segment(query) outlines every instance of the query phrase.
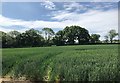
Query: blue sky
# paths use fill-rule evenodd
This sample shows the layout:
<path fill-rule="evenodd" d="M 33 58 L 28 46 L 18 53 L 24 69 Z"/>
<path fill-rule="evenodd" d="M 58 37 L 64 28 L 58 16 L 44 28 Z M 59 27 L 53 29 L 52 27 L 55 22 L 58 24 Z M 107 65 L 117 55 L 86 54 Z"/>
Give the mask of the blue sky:
<path fill-rule="evenodd" d="M 72 4 L 72 2 L 54 2 L 54 4 L 53 8 L 46 7 L 47 4 L 40 2 L 5 2 L 7 3 L 3 3 L 2 6 L 2 15 L 9 18 L 19 19 L 26 20 L 36 20 L 53 21 L 53 19 L 49 19 L 52 17 L 52 13 L 56 11 L 61 11 L 66 9 L 64 8 L 69 9 L 65 11 L 70 12 L 76 12 L 77 8 L 78 10 L 77 13 L 84 13 L 90 10 L 90 9 L 99 10 L 105 11 L 117 8 L 117 3 L 115 2 L 100 2 L 94 3 L 96 2 L 92 3 L 94 2 L 83 2 L 77 3 L 77 4 L 75 2 L 72 8 L 71 9 L 70 4 Z M 80 8 L 79 10 L 80 7 L 78 7 L 78 5 L 81 6 L 81 10 Z M 75 8 L 74 6 L 76 4 L 76 6 Z M 88 9 L 85 9 L 86 8 Z"/>
<path fill-rule="evenodd" d="M 101 39 L 103 39 L 104 35 L 108 34 L 107 33 L 110 29 L 114 29 L 117 30 L 118 28 L 118 24 L 117 20 L 118 16 L 118 3 L 116 2 L 53 2 L 46 0 L 48 1 L 42 2 L 3 2 L 2 5 L 2 15 L 0 15 L 1 20 L 0 21 L 1 22 L 0 26 L 0 30 L 7 32 L 11 31 L 12 30 L 17 30 L 21 32 L 23 32 L 28 29 L 33 28 L 40 30 L 45 27 L 49 27 L 56 31 L 57 31 L 62 29 L 66 27 L 64 26 L 78 25 L 87 29 L 88 31 L 89 29 L 90 34 L 95 33 L 99 34 L 101 35 Z"/>

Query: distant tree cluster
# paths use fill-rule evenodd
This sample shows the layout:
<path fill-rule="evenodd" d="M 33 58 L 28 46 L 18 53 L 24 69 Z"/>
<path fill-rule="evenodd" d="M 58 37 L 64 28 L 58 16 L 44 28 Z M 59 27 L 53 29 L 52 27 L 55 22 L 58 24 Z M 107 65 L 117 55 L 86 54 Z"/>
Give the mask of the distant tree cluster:
<path fill-rule="evenodd" d="M 108 35 L 103 36 L 105 37 L 105 41 L 107 44 L 110 40 L 110 43 L 113 43 L 114 40 L 112 39 L 114 38 L 119 34 L 113 29 L 108 32 Z M 119 43 L 119 40 L 118 41 Z"/>
<path fill-rule="evenodd" d="M 23 33 L 21 33 L 17 31 L 11 31 L 7 33 L 0 31 L 0 42 L 2 43 L 2 47 L 4 48 L 11 47 L 31 47 L 48 46 L 55 45 L 59 46 L 64 45 L 68 45 L 81 44 L 79 45 L 86 44 L 90 44 L 101 43 L 100 39 L 99 41 L 100 35 L 98 34 L 91 34 L 90 36 L 88 30 L 79 26 L 67 26 L 62 30 L 61 30 L 56 33 L 50 28 L 43 28 L 42 31 L 37 30 L 33 29 L 28 30 Z M 104 37 L 106 38 L 106 43 L 108 41 L 107 39 L 110 37 L 111 44 L 113 39 L 116 35 L 119 35 L 114 31 L 110 31 L 108 36 Z"/>

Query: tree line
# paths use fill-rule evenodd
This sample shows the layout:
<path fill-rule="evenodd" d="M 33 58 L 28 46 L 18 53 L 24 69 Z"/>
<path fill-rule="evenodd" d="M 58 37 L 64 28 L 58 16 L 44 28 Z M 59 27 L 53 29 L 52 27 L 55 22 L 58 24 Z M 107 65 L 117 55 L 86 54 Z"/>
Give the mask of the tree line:
<path fill-rule="evenodd" d="M 59 46 L 66 45 L 73 45 L 77 44 L 81 45 L 86 44 L 90 44 L 103 43 L 99 40 L 100 36 L 99 34 L 92 34 L 90 35 L 88 30 L 79 26 L 73 25 L 75 26 L 67 26 L 62 30 L 59 31 L 55 33 L 51 28 L 43 28 L 42 31 L 37 30 L 33 29 L 27 30 L 25 32 L 21 33 L 17 31 L 11 31 L 7 33 L 6 33 L 2 31 L 0 31 L 0 42 L 2 43 L 2 47 L 4 48 L 13 47 L 31 47 L 48 46 L 55 45 Z M 107 44 L 110 40 L 111 43 L 113 43 L 113 38 L 118 35 L 115 30 L 111 30 L 108 35 L 105 36 L 105 41 Z"/>

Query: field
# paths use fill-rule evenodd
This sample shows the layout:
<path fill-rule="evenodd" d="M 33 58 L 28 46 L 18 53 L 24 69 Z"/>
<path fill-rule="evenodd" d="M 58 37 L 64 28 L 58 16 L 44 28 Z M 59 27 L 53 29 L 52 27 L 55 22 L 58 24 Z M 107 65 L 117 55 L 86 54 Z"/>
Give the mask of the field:
<path fill-rule="evenodd" d="M 40 80 L 47 81 L 113 81 L 120 80 L 120 77 L 118 67 L 118 46 L 117 44 L 115 45 L 88 45 L 68 46 L 58 46 L 46 47 L 26 48 L 15 48 L 3 49 L 2 63 L 3 65 L 3 77 L 6 76 L 10 76 L 11 78 L 18 79 L 24 79 L 42 81 Z"/>

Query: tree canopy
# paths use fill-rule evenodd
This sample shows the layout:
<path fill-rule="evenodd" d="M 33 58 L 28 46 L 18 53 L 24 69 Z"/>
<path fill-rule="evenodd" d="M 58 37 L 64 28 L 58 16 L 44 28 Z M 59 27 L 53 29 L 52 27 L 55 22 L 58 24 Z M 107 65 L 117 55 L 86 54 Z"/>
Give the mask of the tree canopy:
<path fill-rule="evenodd" d="M 111 30 L 107 33 L 110 35 L 108 35 L 112 44 L 113 41 L 113 38 L 117 36 L 119 34 L 117 33 L 116 32 L 114 29 Z"/>
<path fill-rule="evenodd" d="M 43 28 L 42 31 L 37 30 L 33 29 L 27 30 L 25 32 L 21 33 L 17 31 L 13 30 L 15 31 L 11 31 L 7 33 L 6 33 L 2 31 L 0 31 L 0 42 L 2 43 L 2 47 L 4 48 L 9 47 L 32 47 L 47 46 L 56 45 L 60 46 L 63 45 L 67 45 L 82 44 L 101 43 L 99 39 L 100 37 L 100 35 L 98 34 L 92 34 L 90 35 L 88 30 L 82 27 L 74 25 L 75 26 L 66 26 L 63 30 L 59 30 L 59 31 L 55 33 L 51 28 Z M 107 43 L 110 39 L 111 43 L 112 43 L 114 37 L 118 35 L 115 30 L 111 30 L 107 33 L 109 34 L 105 36 L 106 41 Z"/>
<path fill-rule="evenodd" d="M 112 44 L 113 42 L 113 38 L 114 38 L 119 34 L 115 31 L 117 30 L 111 29 L 108 33 L 109 34 L 104 36 L 105 38 L 105 42 L 108 43 L 109 39 Z"/>
<path fill-rule="evenodd" d="M 100 35 L 98 34 L 91 34 L 91 43 L 99 43 L 100 39 L 99 41 Z"/>
<path fill-rule="evenodd" d="M 81 44 L 85 44 L 89 43 L 90 36 L 88 30 L 86 30 L 86 29 L 79 26 L 72 26 L 68 27 L 69 26 L 65 27 L 64 31 L 63 29 L 64 32 L 64 36 L 67 41 L 68 44 L 74 44 L 76 39 L 77 41 L 78 39 L 78 43 Z"/>

